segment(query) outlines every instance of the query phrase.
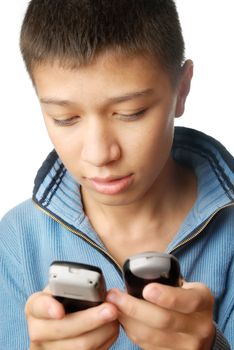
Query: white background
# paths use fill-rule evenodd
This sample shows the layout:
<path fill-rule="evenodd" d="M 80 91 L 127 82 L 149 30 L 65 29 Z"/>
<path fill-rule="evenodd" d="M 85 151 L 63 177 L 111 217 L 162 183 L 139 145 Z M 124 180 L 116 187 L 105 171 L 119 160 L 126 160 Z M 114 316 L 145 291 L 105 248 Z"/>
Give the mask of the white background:
<path fill-rule="evenodd" d="M 41 163 L 52 148 L 44 127 L 39 106 L 30 81 L 25 70 L 18 47 L 19 33 L 21 23 L 28 1 L 24 0 L 14 0 L 10 1 L 0 1 L 0 41 L 1 45 L 0 62 L 0 168 L 0 217 L 8 210 L 20 202 L 31 196 L 35 174 Z M 233 19 L 234 9 L 234 0 L 177 0 L 177 4 L 187 48 L 185 57 L 193 59 L 195 66 L 195 75 L 193 81 L 191 93 L 187 103 L 186 113 L 176 124 L 197 128 L 217 138 L 227 147 L 230 152 L 234 154 L 233 119 L 233 107 L 234 91 L 233 87 L 234 75 L 234 23 Z"/>

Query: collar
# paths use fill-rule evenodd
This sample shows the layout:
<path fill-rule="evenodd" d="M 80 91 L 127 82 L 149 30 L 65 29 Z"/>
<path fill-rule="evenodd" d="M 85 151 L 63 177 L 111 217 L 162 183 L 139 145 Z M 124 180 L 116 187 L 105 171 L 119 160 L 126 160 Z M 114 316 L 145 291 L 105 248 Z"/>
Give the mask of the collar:
<path fill-rule="evenodd" d="M 234 159 L 226 149 L 217 141 L 211 137 L 192 129 L 180 127 L 175 127 L 174 141 L 172 149 L 172 154 L 175 160 L 180 163 L 193 168 L 197 177 L 198 183 L 198 197 L 194 206 L 186 218 L 173 242 L 173 246 L 176 245 L 178 240 L 182 240 L 218 210 L 234 201 Z M 84 212 L 80 192 L 80 186 L 68 172 L 54 150 L 49 155 L 36 175 L 33 197 L 34 202 L 47 212 L 60 221 L 73 228 L 81 231 L 100 244 L 98 237 L 92 229 Z M 172 249 L 171 245 L 168 249 Z"/>

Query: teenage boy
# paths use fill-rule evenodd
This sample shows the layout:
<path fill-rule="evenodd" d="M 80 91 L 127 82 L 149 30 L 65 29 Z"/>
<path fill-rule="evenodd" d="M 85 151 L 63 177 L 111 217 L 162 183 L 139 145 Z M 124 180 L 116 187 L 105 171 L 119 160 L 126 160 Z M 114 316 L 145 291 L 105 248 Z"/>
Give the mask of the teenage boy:
<path fill-rule="evenodd" d="M 230 154 L 214 139 L 197 131 L 184 128 L 174 128 L 174 120 L 183 114 L 193 72 L 193 62 L 184 60 L 184 44 L 175 4 L 169 0 L 31 0 L 25 16 L 21 33 L 21 48 L 24 60 L 40 102 L 46 126 L 55 149 L 48 157 L 37 174 L 32 200 L 28 200 L 3 217 L 0 228 L 1 296 L 0 300 L 1 324 L 0 348 L 6 350 L 29 350 L 128 349 L 187 349 L 191 350 L 230 349 L 229 343 L 234 347 L 234 283 L 233 235 L 234 219 L 234 162 Z M 102 305 L 66 315 L 62 305 L 51 296 L 47 283 L 49 264 L 55 260 L 67 260 L 99 266 L 104 273 L 108 291 L 106 301 Z M 122 264 L 129 255 L 150 250 L 173 253 L 179 260 L 185 280 L 182 287 L 170 287 L 152 283 L 144 288 L 143 301 L 126 294 L 122 274 Z"/>

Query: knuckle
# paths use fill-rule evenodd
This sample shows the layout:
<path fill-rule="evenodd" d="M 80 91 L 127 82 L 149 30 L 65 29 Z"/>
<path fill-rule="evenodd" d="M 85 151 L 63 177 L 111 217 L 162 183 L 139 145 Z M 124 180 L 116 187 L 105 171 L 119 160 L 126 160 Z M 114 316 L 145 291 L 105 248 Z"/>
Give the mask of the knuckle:
<path fill-rule="evenodd" d="M 55 333 L 53 329 L 46 323 L 42 320 L 31 317 L 28 320 L 28 333 L 30 341 L 34 343 L 35 344 L 41 344 L 41 343 L 49 341 L 53 339 L 57 339 L 58 337 L 56 336 L 60 333 Z"/>
<path fill-rule="evenodd" d="M 176 307 L 177 301 L 175 296 L 174 295 L 170 295 L 169 297 L 168 295 L 167 302 L 167 307 L 168 309 L 172 309 L 172 310 Z"/>
<path fill-rule="evenodd" d="M 193 297 L 195 298 L 191 299 L 189 307 L 189 311 L 192 312 L 193 312 L 197 311 L 200 307 L 201 301 L 199 297 Z"/>
<path fill-rule="evenodd" d="M 38 292 L 36 293 L 35 293 L 30 296 L 29 297 L 25 305 L 24 311 L 25 313 L 26 318 L 30 317 L 29 316 L 33 314 L 33 312 L 35 304 L 37 304 L 38 300 L 40 300 L 40 298 L 43 294 L 42 292 Z"/>
<path fill-rule="evenodd" d="M 29 307 L 28 301 L 25 305 L 24 309 L 24 313 L 27 320 L 29 317 L 29 312 L 30 314 Z"/>
<path fill-rule="evenodd" d="M 212 294 L 210 290 L 209 289 L 208 304 L 210 307 L 211 308 L 213 309 L 213 307 L 215 303 L 215 298 L 213 294 Z"/>
<path fill-rule="evenodd" d="M 110 336 L 108 340 L 109 342 L 109 346 L 104 349 L 110 350 L 108 349 L 110 349 L 110 345 L 111 345 L 117 340 L 118 336 L 118 334 L 117 334 Z"/>
<path fill-rule="evenodd" d="M 129 334 L 128 335 L 133 342 L 134 343 L 139 345 L 141 349 L 149 348 L 149 343 L 154 344 L 155 330 L 146 327 L 143 329 L 139 332 L 132 332 Z"/>
<path fill-rule="evenodd" d="M 151 340 L 154 334 L 154 330 L 151 328 L 145 328 L 143 332 L 139 332 L 138 338 L 141 343 L 146 343 L 144 342 L 149 341 L 150 338 Z"/>
<path fill-rule="evenodd" d="M 199 284 L 201 292 L 201 297 L 200 295 L 201 302 L 204 301 L 203 304 L 205 307 L 210 306 L 208 307 L 213 307 L 215 300 L 215 299 L 210 289 L 204 284 Z"/>
<path fill-rule="evenodd" d="M 31 306 L 33 302 L 36 297 L 36 294 L 34 294 L 30 296 L 27 301 L 25 305 L 24 311 L 26 318 L 28 318 L 31 312 Z"/>
<path fill-rule="evenodd" d="M 135 333 L 128 333 L 129 338 L 131 339 L 133 343 L 138 344 L 140 343 L 139 335 L 138 335 Z"/>
<path fill-rule="evenodd" d="M 126 308 L 126 312 L 128 316 L 134 319 L 136 316 L 137 311 L 135 306 L 136 305 L 129 303 Z"/>
<path fill-rule="evenodd" d="M 199 338 L 201 342 L 202 342 L 208 339 L 214 331 L 214 327 L 213 322 L 205 322 L 207 323 L 203 323 L 199 330 Z"/>
<path fill-rule="evenodd" d="M 191 336 L 189 340 L 189 343 L 191 347 L 191 350 L 196 350 L 205 349 L 207 345 L 207 343 L 211 337 L 213 331 L 214 333 L 214 327 L 212 323 L 213 322 L 209 323 L 205 322 L 207 323 L 201 323 L 200 327 L 198 328 L 197 328 L 196 332 L 192 335 Z"/>
<path fill-rule="evenodd" d="M 167 329 L 171 328 L 172 324 L 173 326 L 175 322 L 175 320 L 172 313 L 166 312 L 161 315 L 161 328 L 163 329 Z"/>
<path fill-rule="evenodd" d="M 38 326 L 36 320 L 35 320 L 31 318 L 30 317 L 28 324 L 28 329 L 29 337 L 32 342 L 36 344 L 40 342 L 41 340 L 41 336 L 39 331 L 38 333 Z"/>
<path fill-rule="evenodd" d="M 200 350 L 201 348 L 200 340 L 199 339 L 195 337 L 191 337 L 189 341 L 190 349 L 191 350 Z"/>
<path fill-rule="evenodd" d="M 118 322 L 112 322 L 109 324 L 110 330 L 110 332 L 109 333 L 114 336 L 117 335 L 118 335 L 119 331 L 119 327 Z"/>
<path fill-rule="evenodd" d="M 77 338 L 74 345 L 75 345 L 75 349 L 78 350 L 92 350 L 94 349 L 90 343 L 89 339 L 87 339 L 89 338 L 84 336 L 82 337 Z"/>

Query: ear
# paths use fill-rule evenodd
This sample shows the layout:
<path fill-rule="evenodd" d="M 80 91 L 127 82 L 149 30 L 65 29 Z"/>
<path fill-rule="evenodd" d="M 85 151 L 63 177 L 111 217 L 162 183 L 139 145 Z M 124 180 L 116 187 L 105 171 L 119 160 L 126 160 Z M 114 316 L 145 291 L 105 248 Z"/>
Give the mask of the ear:
<path fill-rule="evenodd" d="M 180 117 L 184 112 L 186 99 L 188 95 L 190 90 L 191 82 L 193 75 L 193 63 L 191 60 L 187 60 L 184 64 L 182 68 L 181 76 L 177 87 L 177 101 L 175 115 L 176 118 Z"/>

